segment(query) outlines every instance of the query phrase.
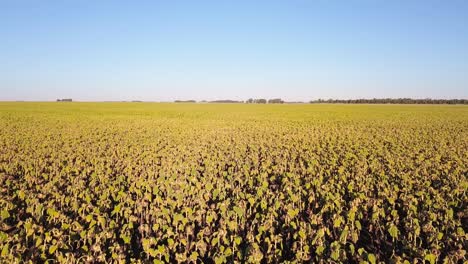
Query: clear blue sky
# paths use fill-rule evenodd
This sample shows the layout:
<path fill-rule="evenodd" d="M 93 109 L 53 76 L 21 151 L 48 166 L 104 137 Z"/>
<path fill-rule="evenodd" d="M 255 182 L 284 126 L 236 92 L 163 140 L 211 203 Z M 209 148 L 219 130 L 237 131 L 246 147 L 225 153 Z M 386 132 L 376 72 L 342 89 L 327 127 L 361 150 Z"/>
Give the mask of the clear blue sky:
<path fill-rule="evenodd" d="M 0 0 L 0 100 L 54 100 L 58 98 L 72 98 L 76 100 L 133 100 L 216 99 L 281 98 L 289 100 L 307 100 L 321 98 L 399 97 L 430 98 L 468 98 L 468 1 L 431 0 L 419 1 L 374 0 L 336 1 L 327 0 L 317 1 L 189 1 L 28 1 Z"/>

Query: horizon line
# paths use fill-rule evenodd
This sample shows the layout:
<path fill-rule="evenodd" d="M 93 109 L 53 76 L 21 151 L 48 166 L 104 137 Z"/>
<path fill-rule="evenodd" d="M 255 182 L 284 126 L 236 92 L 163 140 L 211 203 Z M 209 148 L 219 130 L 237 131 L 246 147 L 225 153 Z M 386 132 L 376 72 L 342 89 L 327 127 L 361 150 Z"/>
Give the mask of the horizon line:
<path fill-rule="evenodd" d="M 191 99 L 183 99 L 161 100 L 142 100 L 138 99 L 116 100 L 82 100 L 70 98 L 60 98 L 48 100 L 24 100 L 20 99 L 4 100 L 0 99 L 0 102 L 68 102 L 66 101 L 58 101 L 61 100 L 67 100 L 71 99 L 73 101 L 67 101 L 69 102 L 134 102 L 161 103 L 205 103 L 227 101 L 242 103 L 246 103 L 249 99 L 258 100 L 272 100 L 279 99 L 286 103 L 302 103 L 336 101 L 348 101 L 371 100 L 405 100 L 420 101 L 424 100 L 439 101 L 451 101 L 460 100 L 458 101 L 468 100 L 468 97 L 455 98 L 433 98 L 429 97 L 423 98 L 401 97 L 389 97 L 357 98 L 353 99 L 347 98 L 321 98 L 305 100 L 283 100 L 279 96 L 274 98 L 249 98 L 244 100 L 224 99 L 217 99 L 211 100 L 203 99 L 199 100 Z"/>

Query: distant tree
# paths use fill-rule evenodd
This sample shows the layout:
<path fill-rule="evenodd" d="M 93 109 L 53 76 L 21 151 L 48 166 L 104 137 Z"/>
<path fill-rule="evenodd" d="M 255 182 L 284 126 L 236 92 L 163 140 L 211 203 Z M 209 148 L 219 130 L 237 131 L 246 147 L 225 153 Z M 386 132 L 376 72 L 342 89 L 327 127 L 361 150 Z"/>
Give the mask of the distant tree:
<path fill-rule="evenodd" d="M 303 104 L 306 102 L 300 101 L 284 101 L 284 104 Z"/>
<path fill-rule="evenodd" d="M 250 98 L 245 102 L 248 103 L 254 103 L 254 99 Z"/>
<path fill-rule="evenodd" d="M 310 103 L 330 103 L 351 104 L 468 104 L 468 99 L 432 99 L 428 98 L 424 99 L 399 98 L 394 99 L 390 98 L 381 98 L 383 99 L 374 98 L 372 99 L 357 99 L 339 100 L 341 99 L 335 100 L 332 99 L 324 100 L 321 99 L 310 101 Z"/>
<path fill-rule="evenodd" d="M 272 99 L 268 100 L 268 103 L 271 104 L 281 104 L 285 102 L 281 99 L 279 98 L 275 98 L 277 99 Z"/>
<path fill-rule="evenodd" d="M 196 100 L 176 100 L 173 102 L 178 103 L 196 103 Z"/>
<path fill-rule="evenodd" d="M 215 101 L 210 101 L 210 103 L 244 103 L 243 101 L 231 100 L 213 100 Z"/>
<path fill-rule="evenodd" d="M 68 98 L 66 99 L 57 99 L 57 102 L 72 102 L 72 99 Z"/>
<path fill-rule="evenodd" d="M 266 104 L 267 102 L 267 100 L 265 99 L 256 99 L 255 98 L 254 103 L 261 104 Z"/>

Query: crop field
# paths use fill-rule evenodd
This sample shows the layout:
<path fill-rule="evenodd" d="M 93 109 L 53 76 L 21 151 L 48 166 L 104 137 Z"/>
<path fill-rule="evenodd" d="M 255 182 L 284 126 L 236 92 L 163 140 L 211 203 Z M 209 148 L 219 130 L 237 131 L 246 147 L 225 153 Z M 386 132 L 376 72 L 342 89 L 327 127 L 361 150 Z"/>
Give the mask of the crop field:
<path fill-rule="evenodd" d="M 29 262 L 90 263 L 172 263 L 177 262 L 208 263 L 310 263 L 350 262 L 377 263 L 461 263 L 467 261 L 468 195 L 468 106 L 426 105 L 356 105 L 322 104 L 286 105 L 131 103 L 12 103 L 0 103 L 0 237 L 1 263 Z"/>

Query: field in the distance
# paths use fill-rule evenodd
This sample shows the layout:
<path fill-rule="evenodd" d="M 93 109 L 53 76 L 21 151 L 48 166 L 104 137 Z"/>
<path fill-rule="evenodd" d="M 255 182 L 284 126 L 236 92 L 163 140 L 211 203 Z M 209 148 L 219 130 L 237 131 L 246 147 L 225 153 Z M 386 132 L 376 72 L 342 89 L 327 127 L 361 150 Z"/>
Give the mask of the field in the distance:
<path fill-rule="evenodd" d="M 468 210 L 468 106 L 438 105 L 319 105 L 171 104 L 141 103 L 0 103 L 0 238 L 1 262 L 56 260 L 60 262 L 109 262 L 116 260 L 131 262 L 235 262 L 266 263 L 290 261 L 297 262 L 404 262 L 466 261 Z"/>

